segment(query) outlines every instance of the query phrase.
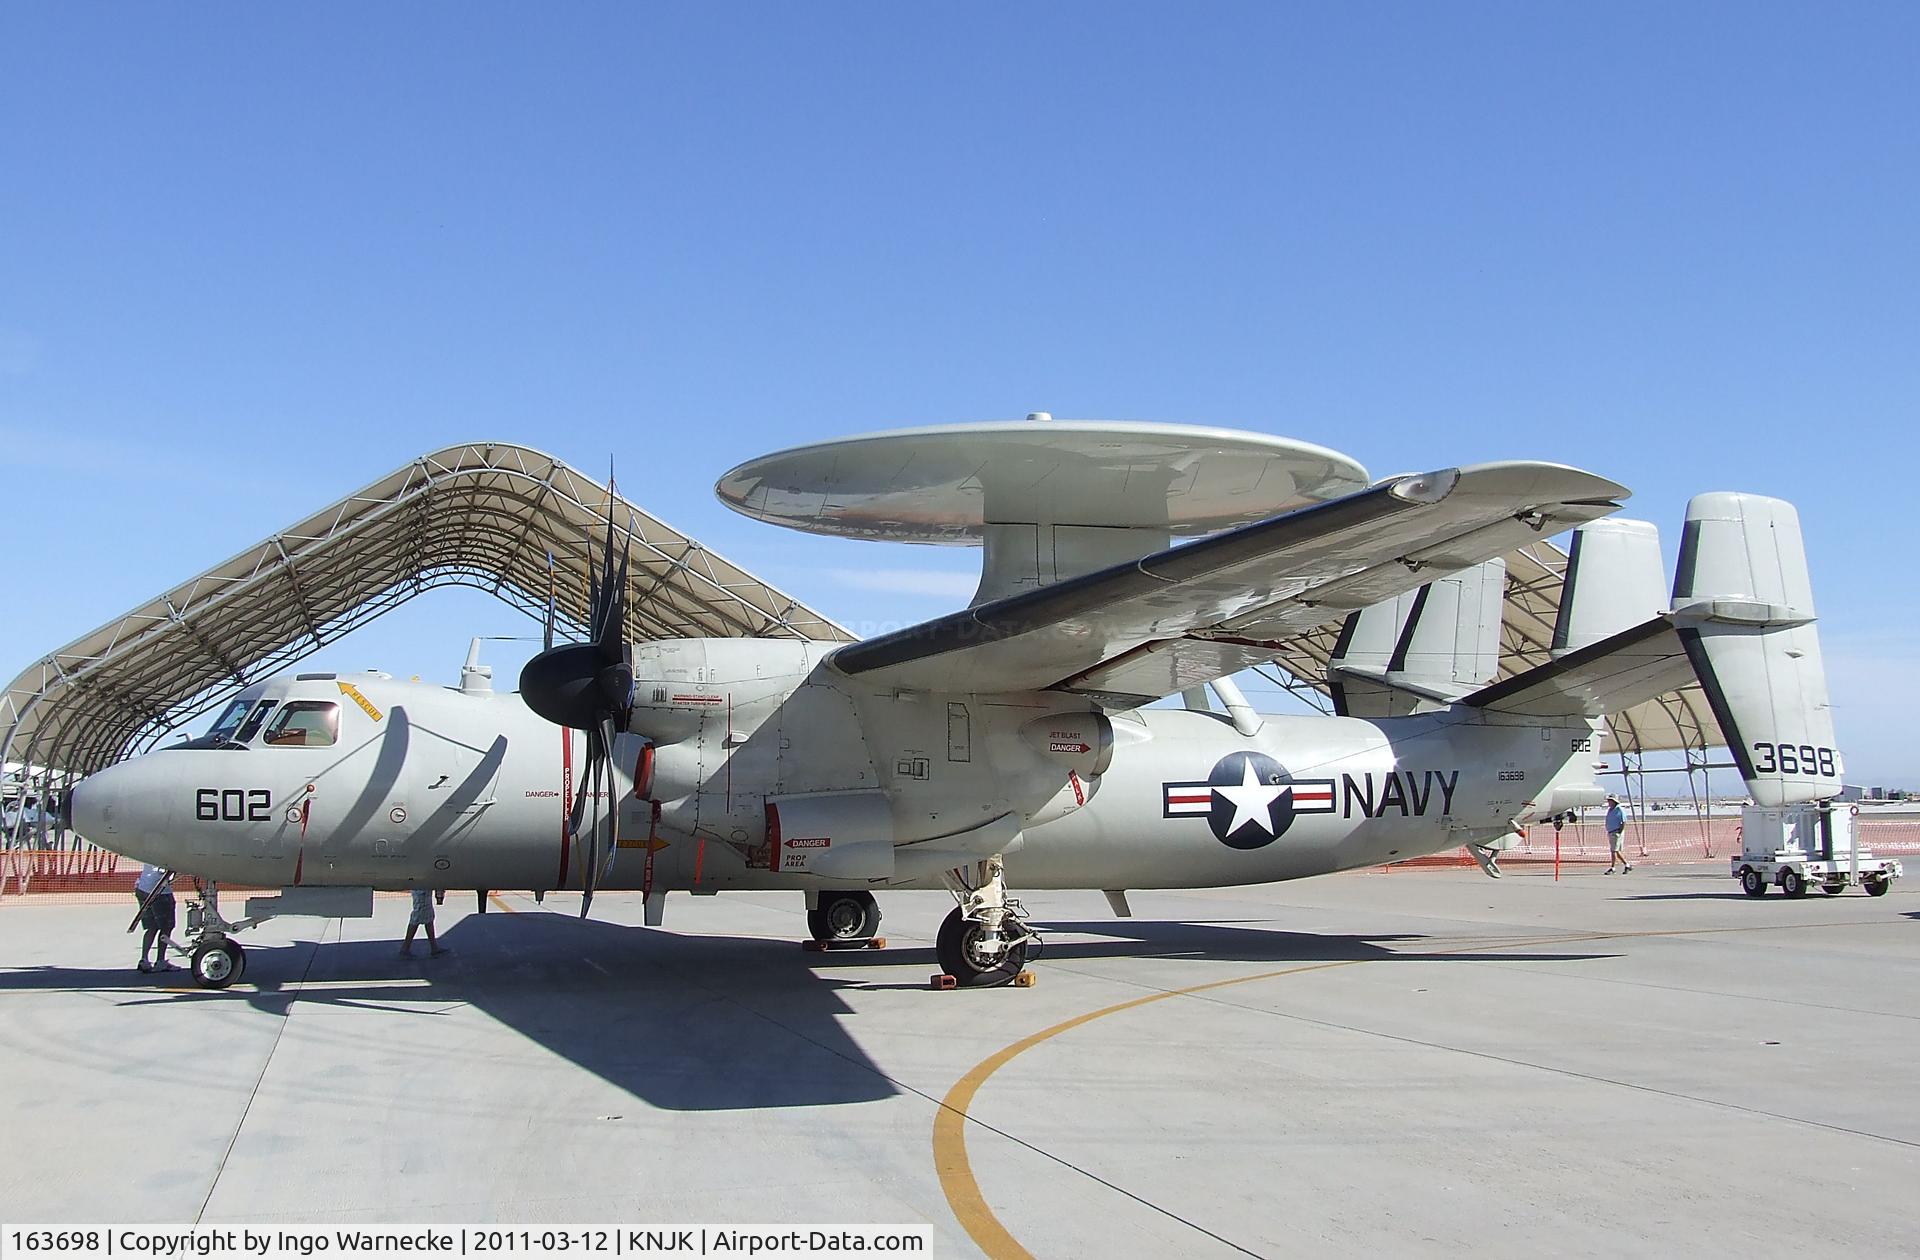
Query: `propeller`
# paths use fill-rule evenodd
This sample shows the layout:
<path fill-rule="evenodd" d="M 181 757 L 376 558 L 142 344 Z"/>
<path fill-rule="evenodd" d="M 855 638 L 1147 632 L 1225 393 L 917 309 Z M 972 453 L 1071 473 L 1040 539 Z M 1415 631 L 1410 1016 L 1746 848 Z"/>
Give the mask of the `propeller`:
<path fill-rule="evenodd" d="M 587 915 L 597 885 L 618 846 L 619 801 L 611 801 L 608 847 L 602 855 L 598 812 L 603 792 L 611 794 L 615 781 L 612 762 L 614 737 L 627 726 L 632 706 L 631 646 L 625 640 L 628 559 L 623 546 L 617 571 L 614 560 L 613 482 L 610 468 L 605 541 L 597 570 L 590 573 L 588 641 L 552 645 L 555 591 L 551 578 L 544 649 L 527 663 L 520 676 L 521 695 L 531 710 L 551 722 L 587 733 L 587 754 L 567 823 L 575 845 L 586 839 L 581 916 Z M 589 800 L 593 811 L 589 827 Z"/>

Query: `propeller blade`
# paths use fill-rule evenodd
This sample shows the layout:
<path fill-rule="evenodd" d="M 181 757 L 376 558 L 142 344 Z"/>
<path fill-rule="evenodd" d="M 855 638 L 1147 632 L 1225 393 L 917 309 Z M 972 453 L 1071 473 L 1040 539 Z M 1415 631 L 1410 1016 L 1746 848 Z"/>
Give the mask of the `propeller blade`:
<path fill-rule="evenodd" d="M 603 719 L 601 726 L 601 735 L 605 756 L 610 815 L 609 820 L 609 839 L 604 868 L 598 877 L 605 879 L 611 875 L 616 861 L 619 847 L 619 823 L 621 802 L 617 787 L 617 779 L 614 773 L 613 750 L 616 727 L 611 717 Z"/>
<path fill-rule="evenodd" d="M 607 752 L 600 744 L 600 729 L 595 727 L 589 730 L 588 739 L 589 774 L 592 784 L 593 814 L 589 831 L 585 864 L 583 870 L 583 895 L 580 917 L 587 917 L 598 881 L 598 870 L 601 859 L 599 842 L 600 836 L 600 823 L 599 812 L 602 788 L 602 775 Z"/>

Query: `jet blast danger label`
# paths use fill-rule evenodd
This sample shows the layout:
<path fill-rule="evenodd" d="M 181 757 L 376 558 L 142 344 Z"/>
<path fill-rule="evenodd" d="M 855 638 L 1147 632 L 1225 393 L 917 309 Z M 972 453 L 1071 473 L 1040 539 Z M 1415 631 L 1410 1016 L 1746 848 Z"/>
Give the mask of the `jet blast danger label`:
<path fill-rule="evenodd" d="M 1296 779 L 1273 758 L 1258 752 L 1235 752 L 1218 761 L 1206 780 L 1163 783 L 1163 818 L 1204 817 L 1216 837 L 1229 847 L 1248 850 L 1261 848 L 1284 835 L 1299 815 L 1339 813 L 1344 818 L 1413 817 L 1450 815 L 1459 771 L 1391 771 L 1378 776 L 1371 772 L 1333 778 Z"/>

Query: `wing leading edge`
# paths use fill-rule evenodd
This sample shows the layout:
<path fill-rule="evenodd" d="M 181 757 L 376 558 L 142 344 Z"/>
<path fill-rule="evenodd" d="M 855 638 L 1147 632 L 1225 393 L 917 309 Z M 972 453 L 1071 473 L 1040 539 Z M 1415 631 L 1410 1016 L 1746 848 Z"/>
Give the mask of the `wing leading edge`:
<path fill-rule="evenodd" d="M 1042 588 L 1007 597 L 839 649 L 829 659 L 839 671 L 874 684 L 912 690 L 994 692 L 1058 687 L 1133 700 L 1156 698 L 1273 658 L 1281 640 L 1531 541 L 1617 511 L 1628 491 L 1611 481 L 1562 465 L 1510 461 L 1388 479 L 1364 490 Z"/>

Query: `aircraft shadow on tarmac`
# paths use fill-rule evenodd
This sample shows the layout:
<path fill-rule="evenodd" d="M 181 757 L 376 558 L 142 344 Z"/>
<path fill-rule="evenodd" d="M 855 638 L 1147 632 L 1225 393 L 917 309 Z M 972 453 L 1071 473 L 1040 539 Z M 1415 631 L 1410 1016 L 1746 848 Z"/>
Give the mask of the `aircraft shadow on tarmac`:
<path fill-rule="evenodd" d="M 47 967 L 0 970 L 0 989 L 124 994 L 122 1005 L 238 1002 L 280 1018 L 298 1004 L 336 1005 L 433 1018 L 461 1004 L 472 1006 L 552 1052 L 657 1108 L 690 1111 L 833 1105 L 881 1100 L 901 1092 L 850 1036 L 844 1020 L 856 1014 L 838 994 L 840 989 L 922 989 L 890 975 L 870 983 L 856 976 L 873 968 L 936 968 L 931 945 L 809 954 L 792 941 L 752 937 L 671 934 L 554 913 L 467 915 L 440 937 L 449 954 L 430 959 L 421 940 L 412 959 L 399 957 L 393 939 L 249 946 L 246 976 L 228 991 L 196 990 L 184 969 L 151 978 L 123 969 Z M 1308 934 L 1236 924 L 1124 921 L 1048 923 L 1042 961 L 1186 957 L 1231 962 L 1584 960 L 1605 955 L 1485 950 L 1401 952 L 1389 947 L 1424 940 L 1421 936 Z M 928 1001 L 1020 1001 L 1015 993 L 925 994 Z"/>

